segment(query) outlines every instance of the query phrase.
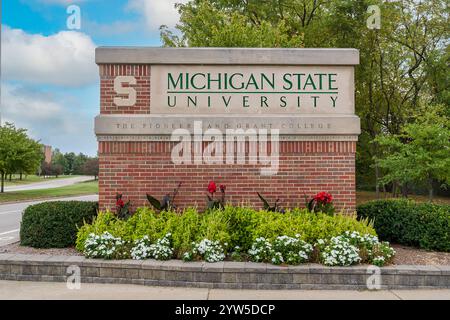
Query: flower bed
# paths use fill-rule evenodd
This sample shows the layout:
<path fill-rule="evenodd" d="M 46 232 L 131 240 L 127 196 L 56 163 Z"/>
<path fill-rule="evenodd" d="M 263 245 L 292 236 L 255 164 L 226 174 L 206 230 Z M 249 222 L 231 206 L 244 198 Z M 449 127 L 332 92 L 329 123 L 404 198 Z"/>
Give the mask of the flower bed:
<path fill-rule="evenodd" d="M 200 214 L 193 207 L 182 212 L 168 211 L 156 212 L 148 208 L 139 208 L 133 216 L 125 220 L 119 219 L 111 212 L 101 212 L 92 224 L 86 224 L 79 229 L 77 237 L 77 249 L 88 257 L 111 259 L 131 258 L 136 259 L 152 258 L 162 260 L 177 258 L 185 260 L 202 260 L 213 262 L 225 260 L 268 262 L 275 264 L 298 264 L 306 262 L 318 262 L 328 265 L 339 265 L 343 266 L 361 263 L 384 265 L 390 262 L 394 254 L 388 243 L 380 243 L 371 224 L 367 220 L 357 221 L 355 217 L 344 215 L 332 215 L 320 213 L 312 213 L 306 210 L 296 209 L 283 213 L 264 211 L 257 211 L 250 208 L 227 206 L 222 209 L 212 209 Z"/>

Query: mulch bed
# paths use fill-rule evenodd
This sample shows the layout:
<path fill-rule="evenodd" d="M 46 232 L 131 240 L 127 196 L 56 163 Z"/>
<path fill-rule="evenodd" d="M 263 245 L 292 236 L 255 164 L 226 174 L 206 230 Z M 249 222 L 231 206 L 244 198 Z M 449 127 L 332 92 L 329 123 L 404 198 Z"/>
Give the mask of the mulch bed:
<path fill-rule="evenodd" d="M 396 254 L 394 260 L 394 264 L 399 265 L 450 265 L 450 253 L 429 251 L 406 246 L 393 244 Z M 43 255 L 73 255 L 80 256 L 83 255 L 74 248 L 62 248 L 42 249 L 20 246 L 19 242 L 0 247 L 0 253 L 36 254 Z"/>
<path fill-rule="evenodd" d="M 9 253 L 26 254 L 49 255 L 56 255 L 71 256 L 75 255 L 77 256 L 81 256 L 83 255 L 74 248 L 61 248 L 41 249 L 23 246 L 20 246 L 18 241 L 15 243 L 0 247 L 0 253 Z"/>
<path fill-rule="evenodd" d="M 393 244 L 392 246 L 396 252 L 394 260 L 394 264 L 399 265 L 450 265 L 450 252 L 444 252 L 428 251 L 421 249 L 400 245 Z"/>

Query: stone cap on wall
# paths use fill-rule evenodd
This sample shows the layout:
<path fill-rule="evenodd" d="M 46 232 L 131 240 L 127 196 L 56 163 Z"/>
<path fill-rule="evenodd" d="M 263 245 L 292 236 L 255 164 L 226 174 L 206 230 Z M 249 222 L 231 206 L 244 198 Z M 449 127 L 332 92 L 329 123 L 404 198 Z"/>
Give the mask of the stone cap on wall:
<path fill-rule="evenodd" d="M 279 266 L 263 263 L 226 261 L 211 263 L 201 261 L 185 262 L 178 260 L 172 260 L 162 261 L 150 259 L 142 260 L 114 260 L 88 259 L 83 256 L 39 255 L 31 255 L 8 253 L 0 254 L 0 280 L 41 281 L 55 281 L 66 282 L 69 275 L 66 271 L 68 266 L 77 265 L 80 269 L 81 283 L 127 283 L 158 286 L 199 287 L 231 289 L 259 289 L 282 290 L 295 289 L 300 290 L 323 289 L 340 289 L 367 290 L 374 273 L 373 268 L 368 265 L 360 265 L 345 267 L 330 267 L 311 263 L 289 266 Z M 379 268 L 378 273 L 381 277 L 380 289 L 425 289 L 450 288 L 450 265 L 393 265 Z"/>
<path fill-rule="evenodd" d="M 234 65 L 345 65 L 349 66 L 359 64 L 359 50 L 351 48 L 210 48 L 172 48 L 150 47 L 97 47 L 95 51 L 95 63 L 101 64 L 177 64 Z"/>

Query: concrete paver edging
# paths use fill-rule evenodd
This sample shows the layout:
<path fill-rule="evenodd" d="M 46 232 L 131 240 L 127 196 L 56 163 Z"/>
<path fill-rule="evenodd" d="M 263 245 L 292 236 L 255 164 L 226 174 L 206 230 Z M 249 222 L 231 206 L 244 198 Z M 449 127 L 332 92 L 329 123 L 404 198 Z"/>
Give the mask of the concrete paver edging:
<path fill-rule="evenodd" d="M 368 289 L 368 283 L 373 283 L 374 276 L 381 275 L 378 279 L 379 289 L 421 289 L 450 288 L 450 266 L 434 266 L 400 265 L 376 268 L 363 265 L 348 267 L 329 267 L 317 264 L 308 264 L 285 267 L 262 263 L 242 262 L 219 262 L 215 263 L 197 262 L 185 262 L 178 260 L 159 261 L 155 260 L 112 260 L 88 259 L 82 256 L 61 256 L 39 255 L 11 254 L 0 254 L 0 280 L 51 281 L 64 282 L 74 271 L 68 271 L 68 266 L 76 266 L 80 268 L 81 282 L 90 283 L 135 284 L 157 286 L 188 287 L 224 289 L 347 289 L 351 290 L 362 289 Z"/>

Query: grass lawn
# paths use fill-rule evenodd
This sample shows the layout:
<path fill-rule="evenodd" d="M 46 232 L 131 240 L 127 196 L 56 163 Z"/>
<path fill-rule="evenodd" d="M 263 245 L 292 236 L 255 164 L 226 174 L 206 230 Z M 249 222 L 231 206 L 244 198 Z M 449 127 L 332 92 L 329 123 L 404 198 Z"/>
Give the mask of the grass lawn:
<path fill-rule="evenodd" d="M 71 196 L 90 194 L 94 194 L 98 193 L 98 181 L 90 181 L 77 183 L 69 186 L 47 189 L 19 191 L 0 193 L 0 203 L 12 201 L 28 200 L 44 198 Z M 371 191 L 356 191 L 357 199 L 357 205 L 376 199 L 376 193 Z M 434 197 L 433 203 L 444 204 L 450 204 L 450 197 Z M 409 195 L 408 198 L 421 202 L 427 202 L 429 197 L 421 195 Z M 382 200 L 384 197 L 383 193 L 380 193 Z M 74 177 L 72 176 L 60 176 L 63 177 Z M 37 176 L 28 176 L 32 178 Z M 390 194 L 388 194 L 389 198 Z"/>
<path fill-rule="evenodd" d="M 18 174 L 14 174 L 11 181 L 9 181 L 9 175 L 5 181 L 5 186 L 25 185 L 26 184 L 41 182 L 58 179 L 77 177 L 77 175 L 62 175 L 58 176 L 58 178 L 53 177 L 49 177 L 45 178 L 41 176 L 33 175 L 23 175 L 22 180 L 20 180 L 20 175 Z"/>
<path fill-rule="evenodd" d="M 14 201 L 27 200 L 56 197 L 73 196 L 98 193 L 98 181 L 86 181 L 63 187 L 47 189 L 29 190 L 23 191 L 19 191 L 0 193 L 0 203 Z"/>
<path fill-rule="evenodd" d="M 357 205 L 367 202 L 371 200 L 376 200 L 376 192 L 368 191 L 357 191 L 356 193 Z M 448 197 L 439 197 L 435 196 L 433 199 L 433 203 L 440 204 L 450 204 L 450 198 Z M 420 195 L 408 195 L 408 198 L 420 202 L 428 202 L 428 196 Z M 384 195 L 381 191 L 380 195 L 380 199 L 384 199 Z M 391 198 L 391 194 L 388 193 L 388 198 Z"/>

